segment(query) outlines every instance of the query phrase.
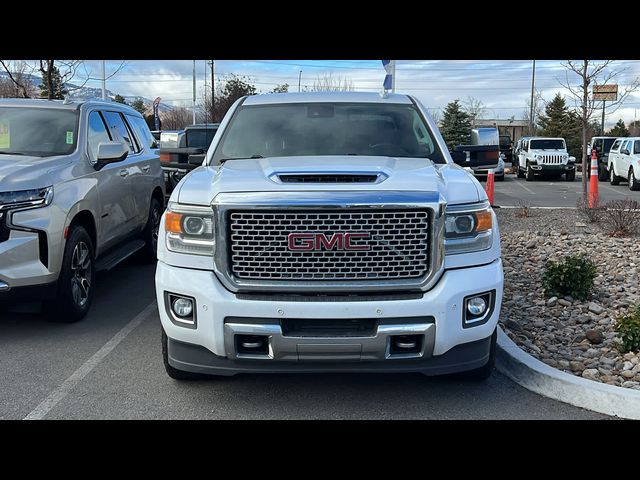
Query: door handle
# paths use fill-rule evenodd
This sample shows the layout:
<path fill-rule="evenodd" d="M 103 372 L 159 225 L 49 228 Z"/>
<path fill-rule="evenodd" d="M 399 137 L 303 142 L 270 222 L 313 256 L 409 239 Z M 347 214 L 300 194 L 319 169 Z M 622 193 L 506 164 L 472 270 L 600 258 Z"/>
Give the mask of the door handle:
<path fill-rule="evenodd" d="M 126 178 L 129 174 L 128 169 L 123 169 L 119 171 L 119 175 L 124 178 L 125 176 Z"/>
<path fill-rule="evenodd" d="M 148 165 L 144 165 L 142 168 L 143 171 L 145 172 L 149 172 L 150 170 L 150 166 Z"/>

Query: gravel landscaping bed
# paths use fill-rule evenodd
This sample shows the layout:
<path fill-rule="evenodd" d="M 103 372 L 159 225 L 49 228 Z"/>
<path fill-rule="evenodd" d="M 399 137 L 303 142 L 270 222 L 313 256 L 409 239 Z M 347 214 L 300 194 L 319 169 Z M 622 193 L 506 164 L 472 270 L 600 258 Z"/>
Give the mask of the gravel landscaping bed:
<path fill-rule="evenodd" d="M 519 210 L 496 210 L 501 233 L 505 280 L 504 294 L 500 322 L 511 339 L 528 353 L 557 369 L 603 383 L 640 390 L 640 352 L 621 354 L 617 348 L 620 341 L 613 328 L 616 318 L 630 312 L 640 300 L 640 238 L 613 238 L 602 232 L 597 225 L 586 224 L 576 210 L 529 210 L 529 218 L 518 218 Z M 594 292 L 588 300 L 580 301 L 570 297 L 558 298 L 545 298 L 542 287 L 542 276 L 547 260 L 558 260 L 571 253 L 585 253 L 597 266 Z"/>

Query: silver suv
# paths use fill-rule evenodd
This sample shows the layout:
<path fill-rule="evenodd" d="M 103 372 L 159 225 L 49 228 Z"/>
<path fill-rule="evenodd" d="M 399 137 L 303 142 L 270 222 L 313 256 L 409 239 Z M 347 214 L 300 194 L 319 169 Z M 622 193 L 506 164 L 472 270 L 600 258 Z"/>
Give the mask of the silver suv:
<path fill-rule="evenodd" d="M 84 318 L 91 304 L 96 270 L 108 270 L 138 250 L 143 250 L 150 261 L 155 260 L 159 221 L 163 210 L 164 182 L 158 155 L 154 149 L 155 141 L 141 114 L 126 105 L 99 101 L 70 102 L 24 99 L 2 99 L 0 103 L 0 304 L 27 299 L 41 298 L 49 303 L 47 310 L 58 320 L 70 322 Z"/>

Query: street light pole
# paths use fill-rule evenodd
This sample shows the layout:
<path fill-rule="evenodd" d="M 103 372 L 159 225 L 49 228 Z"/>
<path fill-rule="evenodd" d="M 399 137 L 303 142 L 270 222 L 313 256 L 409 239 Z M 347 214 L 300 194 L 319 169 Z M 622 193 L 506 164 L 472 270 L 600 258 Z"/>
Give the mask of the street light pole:
<path fill-rule="evenodd" d="M 299 73 L 298 91 L 299 93 L 301 90 L 301 78 L 302 70 L 300 70 Z"/>
<path fill-rule="evenodd" d="M 196 62 L 197 61 L 193 60 L 193 124 L 197 123 L 196 122 Z"/>
<path fill-rule="evenodd" d="M 102 60 L 101 64 L 102 76 L 102 100 L 106 100 L 106 73 L 105 60 Z"/>
<path fill-rule="evenodd" d="M 531 88 L 530 109 L 530 135 L 534 135 L 534 101 L 535 79 L 535 64 L 537 62 L 533 59 L 532 80 Z"/>
<path fill-rule="evenodd" d="M 215 123 L 215 92 L 214 71 L 214 60 L 210 60 L 211 74 L 211 121 Z"/>

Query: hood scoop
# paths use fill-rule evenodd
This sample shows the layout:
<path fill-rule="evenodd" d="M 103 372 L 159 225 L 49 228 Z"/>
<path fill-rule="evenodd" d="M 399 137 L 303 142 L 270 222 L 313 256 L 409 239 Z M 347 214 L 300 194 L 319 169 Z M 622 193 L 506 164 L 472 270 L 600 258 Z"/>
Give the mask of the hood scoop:
<path fill-rule="evenodd" d="M 372 184 L 380 183 L 386 179 L 387 175 L 383 173 L 364 173 L 277 173 L 271 176 L 271 179 L 280 183 L 298 183 L 333 184 L 351 184 L 356 183 L 361 184 L 365 183 Z"/>

